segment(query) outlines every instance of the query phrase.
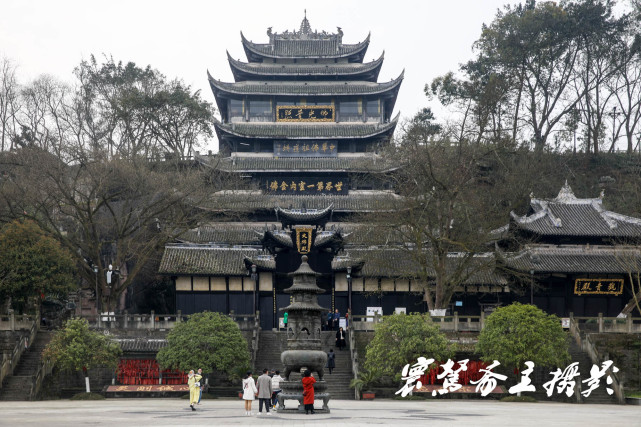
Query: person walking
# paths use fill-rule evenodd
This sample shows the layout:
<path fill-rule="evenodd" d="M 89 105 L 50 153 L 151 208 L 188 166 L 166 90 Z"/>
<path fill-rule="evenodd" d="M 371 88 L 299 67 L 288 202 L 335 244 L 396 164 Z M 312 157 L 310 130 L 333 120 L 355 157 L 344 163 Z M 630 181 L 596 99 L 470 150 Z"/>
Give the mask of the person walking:
<path fill-rule="evenodd" d="M 327 319 L 326 330 L 330 331 L 333 330 L 333 314 L 331 310 L 327 312 Z"/>
<path fill-rule="evenodd" d="M 245 401 L 245 405 L 246 415 L 248 416 L 252 415 L 251 412 L 252 401 L 254 400 L 258 392 L 251 371 L 247 371 L 246 376 L 242 381 L 243 391 L 243 400 Z"/>
<path fill-rule="evenodd" d="M 338 331 L 340 323 L 340 313 L 338 309 L 336 309 L 334 314 L 333 315 L 333 330 L 337 330 Z"/>
<path fill-rule="evenodd" d="M 335 354 L 333 350 L 334 349 L 330 349 L 328 353 L 327 366 L 328 370 L 329 368 L 329 373 L 332 374 L 332 369 L 336 368 L 335 367 Z"/>
<path fill-rule="evenodd" d="M 307 415 L 311 411 L 312 414 L 315 414 L 314 407 L 314 388 L 313 386 L 317 379 L 311 376 L 311 370 L 305 370 L 303 376 L 302 380 L 303 388 L 303 402 L 305 407 L 305 411 Z"/>
<path fill-rule="evenodd" d="M 259 411 L 258 415 L 262 414 L 263 403 L 266 410 L 266 415 L 271 415 L 270 410 L 272 394 L 272 378 L 269 377 L 267 368 L 265 368 L 262 375 L 258 378 L 257 382 L 259 405 Z"/>
<path fill-rule="evenodd" d="M 345 336 L 345 332 L 341 326 L 338 331 L 336 333 L 336 346 L 339 350 L 343 351 L 342 350 L 346 345 Z"/>
<path fill-rule="evenodd" d="M 275 410 L 276 407 L 277 401 L 277 395 L 281 392 L 280 383 L 283 379 L 280 375 L 280 371 L 276 369 L 274 376 L 272 376 L 272 406 Z"/>
<path fill-rule="evenodd" d="M 190 406 L 192 411 L 196 410 L 194 406 L 198 401 L 199 392 L 200 388 L 200 382 L 201 377 L 195 374 L 193 370 L 190 370 L 188 376 L 188 383 L 190 394 Z"/>
<path fill-rule="evenodd" d="M 205 382 L 203 378 L 203 373 L 202 368 L 199 368 L 197 372 L 197 376 L 200 376 L 200 379 L 196 379 L 200 382 L 200 390 L 197 404 L 200 405 L 200 404 L 202 397 L 203 391 L 205 386 Z"/>

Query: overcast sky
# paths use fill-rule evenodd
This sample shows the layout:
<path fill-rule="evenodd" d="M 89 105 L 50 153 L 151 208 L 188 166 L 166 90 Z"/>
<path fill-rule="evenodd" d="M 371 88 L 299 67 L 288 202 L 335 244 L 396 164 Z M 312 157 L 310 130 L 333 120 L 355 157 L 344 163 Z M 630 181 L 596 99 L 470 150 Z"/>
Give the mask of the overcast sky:
<path fill-rule="evenodd" d="M 337 25 L 343 28 L 345 44 L 361 42 L 371 30 L 371 42 L 365 58 L 366 63 L 377 58 L 385 50 L 385 60 L 379 78 L 380 83 L 395 78 L 405 69 L 405 79 L 401 87 L 396 107 L 403 117 L 411 116 L 422 107 L 430 105 L 423 92 L 424 85 L 472 57 L 472 43 L 479 37 L 482 24 L 491 22 L 497 10 L 505 4 L 518 2 L 503 0 L 404 0 L 390 1 L 368 0 L 279 1 L 257 0 L 198 1 L 194 0 L 171 1 L 115 0 L 106 1 L 22 0 L 2 0 L 0 11 L 0 55 L 16 61 L 20 82 L 26 82 L 44 72 L 66 81 L 72 81 L 72 70 L 83 58 L 104 53 L 122 61 L 132 61 L 141 66 L 151 65 L 170 78 L 178 77 L 203 93 L 204 98 L 214 103 L 214 98 L 207 83 L 206 70 L 222 81 L 233 81 L 225 51 L 229 51 L 234 58 L 246 60 L 240 39 L 240 32 L 254 42 L 267 43 L 266 29 L 271 26 L 275 32 L 298 29 L 306 9 L 309 22 L 314 30 L 336 32 Z"/>

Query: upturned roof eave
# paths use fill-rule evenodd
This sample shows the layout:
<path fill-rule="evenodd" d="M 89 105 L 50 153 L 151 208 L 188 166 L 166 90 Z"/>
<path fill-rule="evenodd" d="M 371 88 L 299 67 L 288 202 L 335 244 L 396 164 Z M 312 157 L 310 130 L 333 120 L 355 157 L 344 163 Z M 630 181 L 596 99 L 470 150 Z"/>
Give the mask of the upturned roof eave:
<path fill-rule="evenodd" d="M 219 105 L 218 95 L 233 96 L 257 95 L 258 96 L 355 96 L 389 94 L 394 94 L 393 98 L 395 99 L 399 88 L 404 78 L 404 69 L 399 76 L 391 81 L 382 83 L 366 82 L 369 86 L 362 84 L 363 87 L 368 87 L 368 90 L 363 90 L 345 93 L 338 93 L 336 89 L 345 87 L 335 82 L 320 82 L 314 81 L 310 82 L 302 81 L 287 82 L 287 85 L 280 82 L 268 81 L 252 81 L 253 85 L 262 88 L 266 87 L 271 88 L 282 88 L 281 90 L 271 91 L 265 91 L 255 90 L 250 92 L 246 90 L 240 90 L 245 83 L 245 81 L 233 83 L 222 82 L 215 79 L 208 73 L 209 82 L 213 92 Z M 308 92 L 287 90 L 287 86 L 305 89 L 316 87 L 328 86 L 327 91 Z M 354 82 L 345 81 L 345 86 L 350 87 L 355 86 Z"/>
<path fill-rule="evenodd" d="M 393 133 L 400 117 L 400 112 L 396 117 L 391 121 L 377 128 L 373 125 L 369 125 L 373 128 L 373 132 L 363 135 L 336 135 L 332 136 L 322 135 L 317 136 L 299 135 L 288 136 L 284 134 L 272 135 L 258 135 L 244 134 L 233 128 L 233 124 L 223 123 L 214 118 L 214 125 L 219 141 L 223 135 L 227 135 L 241 138 L 262 139 L 272 139 L 276 138 L 281 139 L 312 140 L 318 140 L 330 138 L 333 139 L 366 139 L 382 135 Z M 264 126 L 273 123 L 274 126 L 290 126 L 290 124 L 283 124 L 275 122 L 262 122 L 257 125 Z M 332 124 L 325 124 L 321 126 L 341 126 L 354 125 L 350 123 L 343 124 L 336 123 Z"/>
<path fill-rule="evenodd" d="M 280 55 L 267 53 L 261 50 L 259 46 L 271 46 L 273 45 L 255 43 L 247 39 L 241 31 L 241 41 L 248 60 L 250 63 L 252 58 L 259 59 L 257 58 L 281 59 L 304 58 L 316 59 L 325 58 L 347 58 L 354 57 L 361 60 L 365 55 L 370 42 L 371 31 L 362 42 L 355 44 L 343 44 L 342 47 L 347 48 L 345 52 L 339 53 L 335 55 Z"/>
<path fill-rule="evenodd" d="M 295 77 L 308 76 L 312 77 L 321 76 L 343 76 L 353 78 L 359 76 L 364 76 L 364 81 L 369 81 L 376 82 L 380 73 L 384 59 L 384 51 L 378 59 L 367 63 L 360 63 L 362 67 L 344 67 L 340 64 L 297 64 L 304 68 L 312 69 L 317 68 L 319 72 L 295 72 L 297 71 L 275 73 L 270 71 L 276 67 L 270 65 L 262 67 L 261 63 L 245 63 L 239 60 L 234 59 L 227 51 L 228 61 L 236 82 L 248 80 L 255 80 L 266 76 Z M 338 69 L 339 72 L 332 73 L 324 72 L 327 66 L 334 69 Z M 285 66 L 295 70 L 295 65 L 289 64 Z M 253 67 L 249 64 L 261 64 L 260 66 Z M 346 68 L 343 70 L 339 69 Z"/>

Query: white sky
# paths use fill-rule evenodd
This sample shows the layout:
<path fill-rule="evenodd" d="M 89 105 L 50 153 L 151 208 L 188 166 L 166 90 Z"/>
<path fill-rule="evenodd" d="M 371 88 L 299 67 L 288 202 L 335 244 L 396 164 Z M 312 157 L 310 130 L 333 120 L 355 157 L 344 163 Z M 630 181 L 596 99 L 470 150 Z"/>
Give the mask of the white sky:
<path fill-rule="evenodd" d="M 26 82 L 43 73 L 50 74 L 62 80 L 71 81 L 73 68 L 91 53 L 112 55 L 115 60 L 132 61 L 141 66 L 151 65 L 170 78 L 178 77 L 196 89 L 201 89 L 205 99 L 215 104 L 206 76 L 207 68 L 216 79 L 233 82 L 225 51 L 229 51 L 234 58 L 246 60 L 240 39 L 240 30 L 250 40 L 261 43 L 269 41 L 265 31 L 271 26 L 275 32 L 298 29 L 305 9 L 312 28 L 321 31 L 336 32 L 337 25 L 343 28 L 345 44 L 361 42 L 371 30 L 371 42 L 365 58 L 366 63 L 377 58 L 385 50 L 385 60 L 379 78 L 380 83 L 395 78 L 405 69 L 405 76 L 396 105 L 396 112 L 401 111 L 402 118 L 411 116 L 422 107 L 430 105 L 423 92 L 425 84 L 472 58 L 472 43 L 479 37 L 482 24 L 491 22 L 497 9 L 508 3 L 518 3 L 510 0 L 399 0 L 395 1 L 363 0 L 282 1 L 256 0 L 165 1 L 131 0 L 90 1 L 86 0 L 3 0 L 0 6 L 0 55 L 12 59 L 18 66 L 18 76 L 21 82 Z M 213 140 L 209 149 L 215 148 Z"/>

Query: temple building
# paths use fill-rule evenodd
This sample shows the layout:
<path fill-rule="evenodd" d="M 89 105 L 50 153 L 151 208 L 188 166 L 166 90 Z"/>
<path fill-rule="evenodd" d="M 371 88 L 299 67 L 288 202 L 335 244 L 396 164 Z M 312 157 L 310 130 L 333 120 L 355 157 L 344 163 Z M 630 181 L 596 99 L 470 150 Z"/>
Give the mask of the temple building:
<path fill-rule="evenodd" d="M 344 44 L 341 27 L 334 33 L 313 31 L 306 16 L 297 31 L 277 33 L 268 28 L 266 43 L 254 43 L 240 34 L 247 62 L 227 57 L 236 82 L 222 82 L 207 74 L 221 117 L 215 124 L 221 152 L 216 156 L 198 156 L 198 161 L 229 176 L 236 187 L 213 194 L 208 207 L 212 220 L 184 234 L 180 241 L 166 246 L 159 272 L 173 278 L 176 288 L 176 309 L 188 314 L 205 310 L 249 314 L 259 310 L 262 329 L 278 327 L 281 309 L 290 305 L 290 295 L 283 291 L 293 285 L 289 275 L 301 266 L 301 255 L 307 255 L 310 268 L 318 274 L 317 286 L 325 292 L 318 295 L 318 305 L 345 313 L 350 309 L 353 315 L 364 315 L 376 309 L 387 315 L 397 311 L 426 312 L 423 290 L 428 285 L 412 278 L 418 267 L 410 261 L 396 237 L 369 234 L 357 223 L 359 214 L 395 210 L 399 196 L 385 176 L 399 167 L 379 154 L 381 147 L 389 143 L 399 118 L 393 110 L 404 73 L 386 83 L 377 83 L 384 56 L 364 63 L 370 36 L 355 44 Z M 557 315 L 617 315 L 632 297 L 619 247 L 641 237 L 641 220 L 606 211 L 598 199 L 577 199 L 567 184 L 554 200 L 531 199 L 531 211 L 522 217 L 513 214 L 509 224 L 495 232 L 497 249 L 477 256 L 497 267 L 470 275 L 451 300 L 450 312 L 473 315 L 516 301 L 531 302 Z M 631 251 L 633 263 L 639 261 L 638 252 Z"/>

